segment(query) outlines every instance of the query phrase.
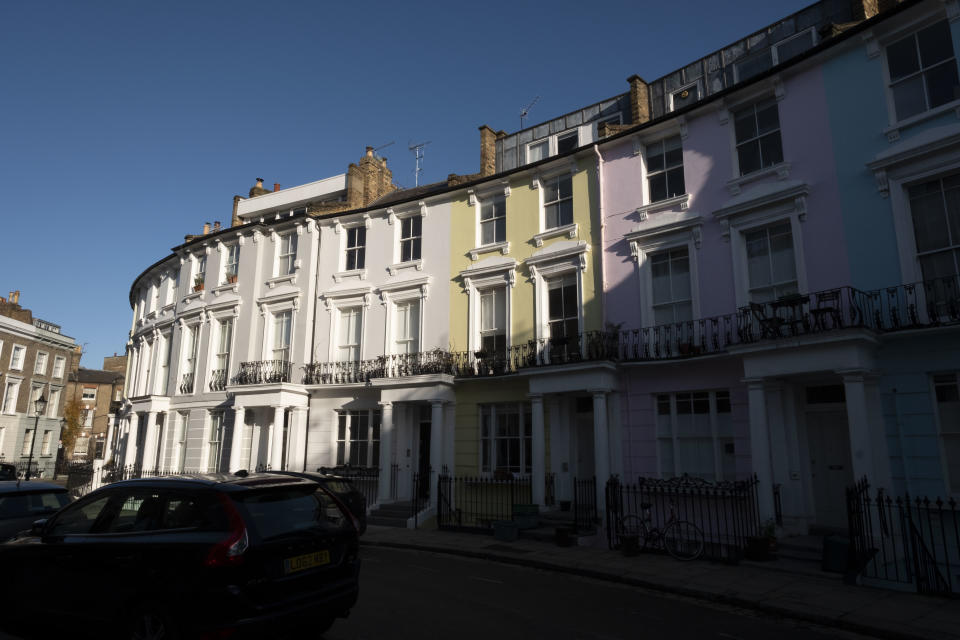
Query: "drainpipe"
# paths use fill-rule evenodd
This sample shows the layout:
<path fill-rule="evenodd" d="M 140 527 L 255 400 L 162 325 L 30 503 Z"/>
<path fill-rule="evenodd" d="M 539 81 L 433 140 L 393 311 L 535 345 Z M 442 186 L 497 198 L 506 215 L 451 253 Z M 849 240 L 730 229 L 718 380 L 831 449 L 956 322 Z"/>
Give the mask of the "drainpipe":
<path fill-rule="evenodd" d="M 598 249 L 600 256 L 601 315 L 601 325 L 603 330 L 605 330 L 607 321 L 606 313 L 607 307 L 606 293 L 607 293 L 605 272 L 603 256 L 602 253 L 605 247 L 605 228 L 603 198 L 603 160 L 602 155 L 596 142 L 593 146 L 596 157 L 597 164 L 598 204 L 598 213 L 600 232 L 600 245 Z"/>
<path fill-rule="evenodd" d="M 897 391 L 895 388 L 892 390 L 896 429 L 901 453 L 901 458 L 903 469 L 905 486 L 907 494 L 914 495 L 912 489 L 909 473 L 907 467 L 907 459 L 905 447 L 905 442 L 903 433 L 901 413 L 898 400 Z"/>

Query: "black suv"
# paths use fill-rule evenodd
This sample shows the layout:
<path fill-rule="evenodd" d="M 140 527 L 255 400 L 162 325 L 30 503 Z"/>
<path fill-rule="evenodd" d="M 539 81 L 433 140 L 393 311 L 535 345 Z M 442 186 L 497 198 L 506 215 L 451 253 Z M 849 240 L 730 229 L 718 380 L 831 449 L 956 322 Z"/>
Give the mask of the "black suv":
<path fill-rule="evenodd" d="M 358 596 L 359 548 L 355 521 L 337 498 L 315 483 L 305 479 L 270 474 L 232 475 L 213 474 L 199 477 L 169 477 L 123 481 L 101 488 L 35 525 L 32 536 L 0 545 L 0 564 L 5 570 L 0 592 L 5 611 L 19 613 L 24 620 L 64 621 L 74 628 L 79 622 L 92 623 L 98 629 L 121 629 L 118 638 L 232 637 L 250 631 L 260 634 L 285 626 L 321 634 L 354 606 Z"/>
<path fill-rule="evenodd" d="M 319 472 L 272 471 L 274 473 L 305 478 L 316 482 L 328 490 L 346 506 L 357 521 L 359 536 L 364 533 L 367 525 L 366 500 L 364 494 L 357 489 L 349 478 L 343 476 Z"/>

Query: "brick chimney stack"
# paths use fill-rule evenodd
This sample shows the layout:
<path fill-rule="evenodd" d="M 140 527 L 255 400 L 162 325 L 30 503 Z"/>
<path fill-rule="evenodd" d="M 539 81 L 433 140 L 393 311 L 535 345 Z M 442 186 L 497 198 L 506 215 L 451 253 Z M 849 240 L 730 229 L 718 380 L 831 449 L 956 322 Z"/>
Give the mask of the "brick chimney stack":
<path fill-rule="evenodd" d="M 650 121 L 650 114 L 649 91 L 647 83 L 638 75 L 634 74 L 627 79 L 630 86 L 631 120 L 631 124 L 636 125 Z"/>
<path fill-rule="evenodd" d="M 481 134 L 481 148 L 480 171 L 481 176 L 489 176 L 496 173 L 496 143 L 497 135 L 492 128 L 485 124 L 478 128 Z"/>
<path fill-rule="evenodd" d="M 358 163 L 351 163 L 348 167 L 346 184 L 348 208 L 358 208 L 366 206 L 375 200 L 397 188 L 392 181 L 392 173 L 388 167 L 385 158 L 379 158 L 374 155 L 374 147 L 367 146 L 364 155 Z"/>
<path fill-rule="evenodd" d="M 273 190 L 275 192 L 279 191 L 281 186 L 280 183 L 274 183 Z"/>

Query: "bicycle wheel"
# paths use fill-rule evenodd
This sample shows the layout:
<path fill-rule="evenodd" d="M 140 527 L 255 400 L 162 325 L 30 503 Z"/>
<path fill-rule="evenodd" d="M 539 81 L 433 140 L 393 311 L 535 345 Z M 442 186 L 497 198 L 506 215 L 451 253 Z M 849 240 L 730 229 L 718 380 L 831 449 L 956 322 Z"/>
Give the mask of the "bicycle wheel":
<path fill-rule="evenodd" d="M 618 535 L 622 545 L 625 538 L 631 539 L 636 538 L 637 551 L 641 551 L 646 547 L 648 535 L 646 527 L 642 519 L 636 515 L 627 515 L 620 519 L 618 526 Z"/>
<path fill-rule="evenodd" d="M 663 544 L 669 554 L 677 560 L 692 560 L 700 557 L 704 549 L 704 537 L 702 531 L 693 523 L 685 521 L 676 521 L 667 526 L 662 535 Z"/>

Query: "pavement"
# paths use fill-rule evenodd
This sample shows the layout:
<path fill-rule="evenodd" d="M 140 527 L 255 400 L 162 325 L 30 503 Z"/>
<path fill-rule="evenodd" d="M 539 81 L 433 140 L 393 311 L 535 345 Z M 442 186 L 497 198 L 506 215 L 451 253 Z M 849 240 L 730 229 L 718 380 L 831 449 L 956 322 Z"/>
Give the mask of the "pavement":
<path fill-rule="evenodd" d="M 870 587 L 844 584 L 840 575 L 815 572 L 802 574 L 777 568 L 776 563 L 742 563 L 734 565 L 705 561 L 679 562 L 665 555 L 646 553 L 631 557 L 607 549 L 604 541 L 597 539 L 589 546 L 561 547 L 537 540 L 498 541 L 489 535 L 440 531 L 428 528 L 405 529 L 370 525 L 361 540 L 363 545 L 419 550 L 489 560 L 641 587 L 656 591 L 735 606 L 821 625 L 892 640 L 960 640 L 960 600 Z"/>

